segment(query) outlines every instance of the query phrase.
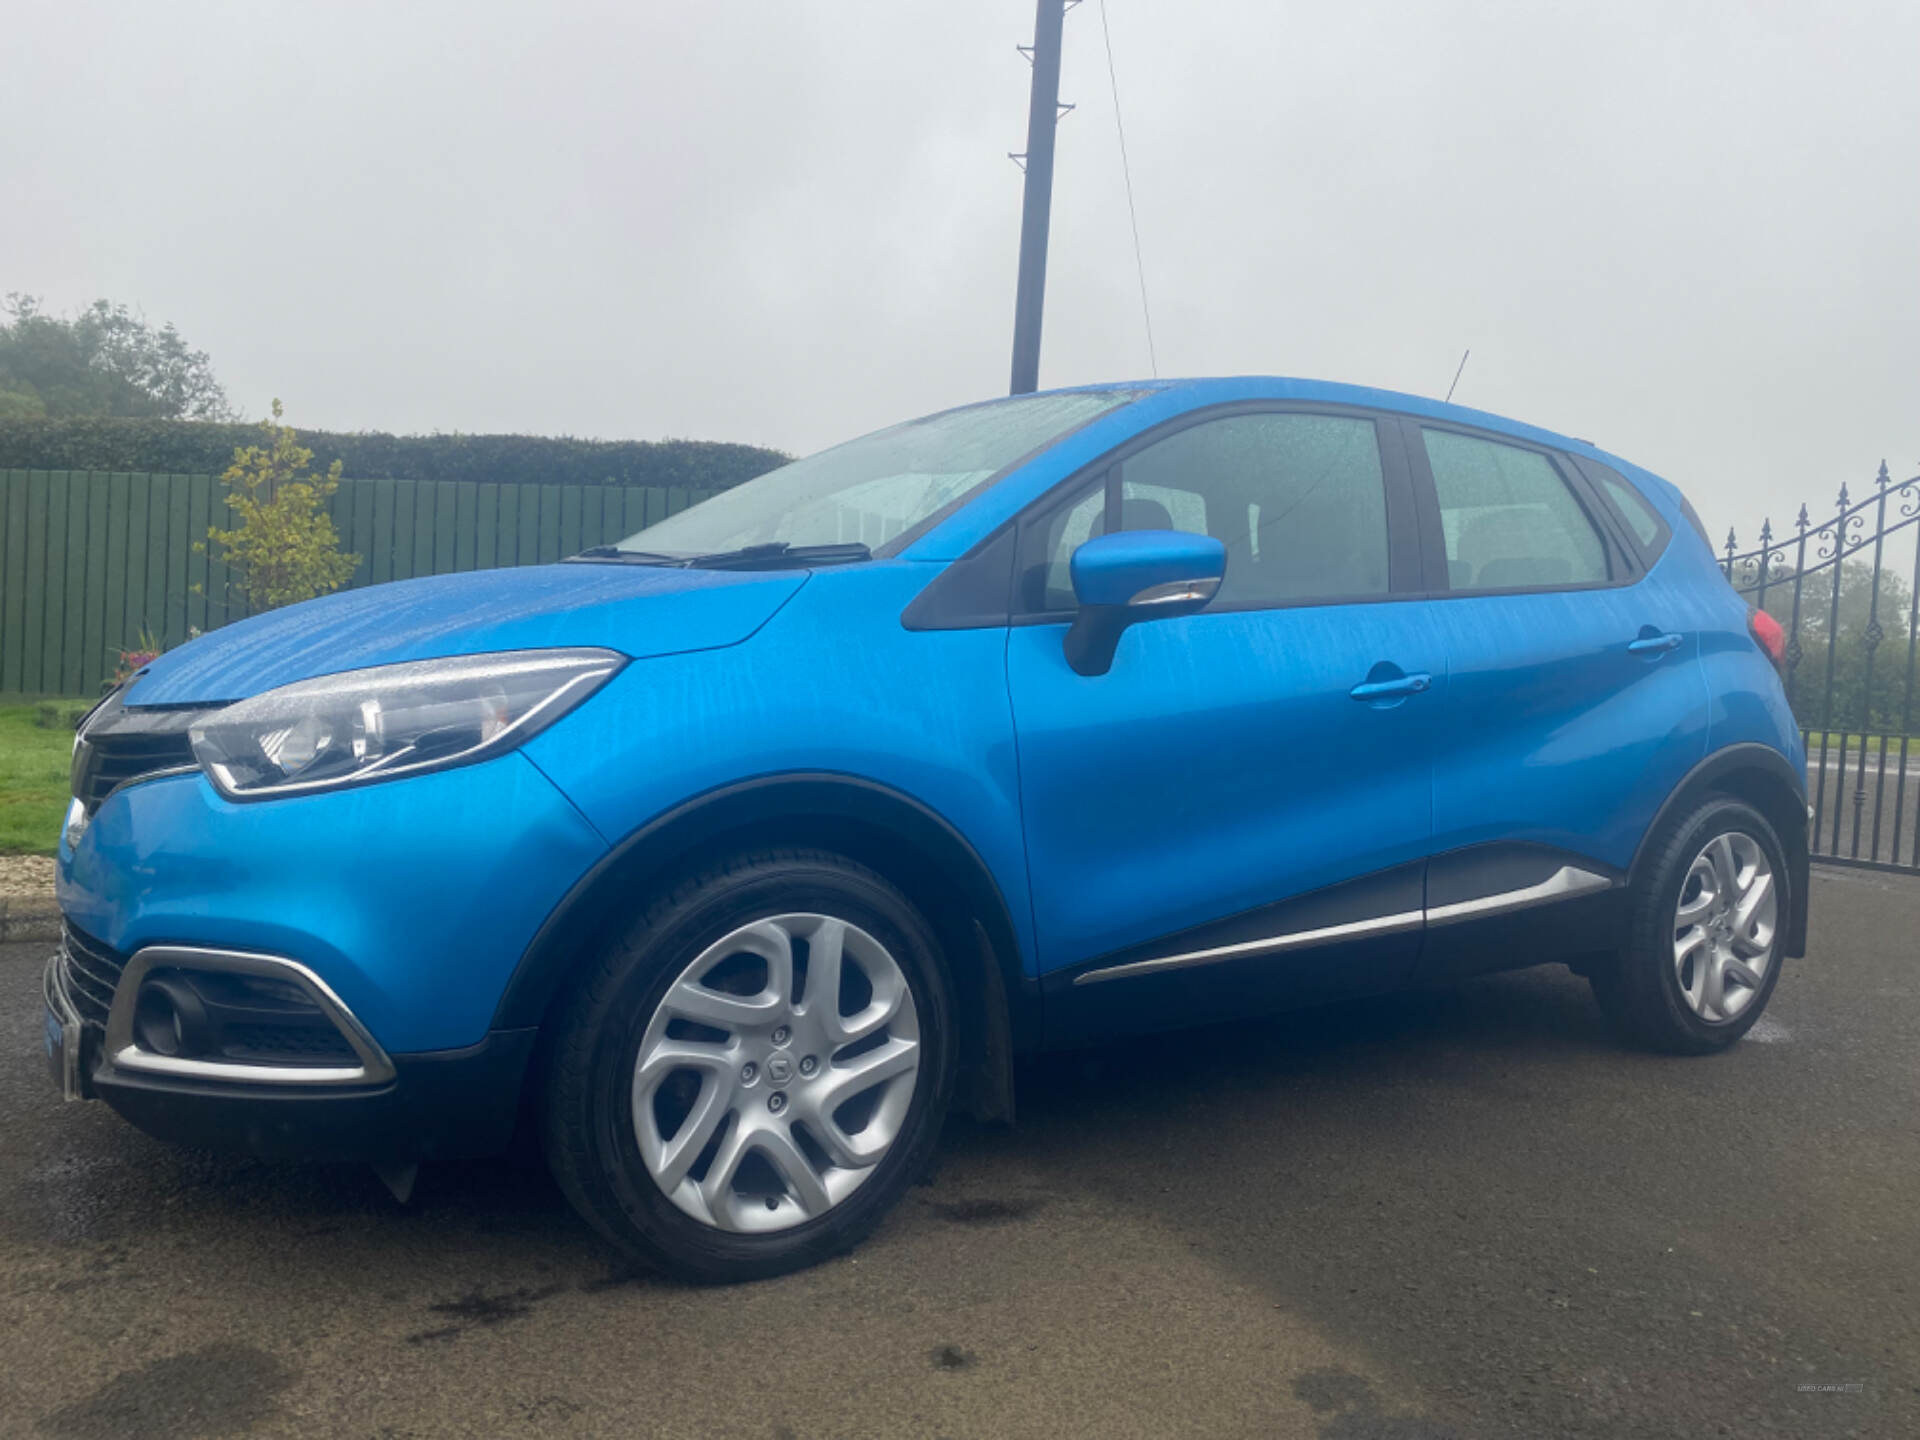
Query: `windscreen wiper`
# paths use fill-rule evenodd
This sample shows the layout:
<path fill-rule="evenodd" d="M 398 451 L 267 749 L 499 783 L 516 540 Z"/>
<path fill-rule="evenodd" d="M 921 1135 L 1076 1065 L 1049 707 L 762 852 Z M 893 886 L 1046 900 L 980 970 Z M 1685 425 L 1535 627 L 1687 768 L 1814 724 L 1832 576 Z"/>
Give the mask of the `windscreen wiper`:
<path fill-rule="evenodd" d="M 765 542 L 736 549 L 689 557 L 677 563 L 686 568 L 721 569 L 770 569 L 803 568 L 819 565 L 862 562 L 872 558 L 870 547 L 859 542 L 798 546 L 782 542 Z"/>
<path fill-rule="evenodd" d="M 625 563 L 656 565 L 679 565 L 686 558 L 650 552 L 622 550 L 618 545 L 603 545 L 590 546 L 573 555 L 564 558 L 568 561 L 619 561 Z"/>
<path fill-rule="evenodd" d="M 573 561 L 630 563 L 677 568 L 729 569 L 786 569 L 871 560 L 871 548 L 858 542 L 801 546 L 794 546 L 786 542 L 765 542 L 729 550 L 689 556 L 626 550 L 612 544 L 589 547 L 568 558 Z"/>

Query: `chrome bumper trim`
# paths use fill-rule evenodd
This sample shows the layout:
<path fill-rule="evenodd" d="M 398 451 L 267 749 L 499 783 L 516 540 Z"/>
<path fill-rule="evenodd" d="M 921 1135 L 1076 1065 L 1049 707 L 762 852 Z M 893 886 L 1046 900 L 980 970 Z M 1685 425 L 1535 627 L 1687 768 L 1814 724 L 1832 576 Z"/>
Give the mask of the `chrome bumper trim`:
<path fill-rule="evenodd" d="M 65 942 L 49 960 L 43 976 L 43 996 L 45 1004 L 61 1027 L 62 1041 L 59 1066 L 56 1075 L 64 1100 L 77 1101 L 87 1098 L 81 1067 L 83 1021 L 66 988 L 64 972 Z"/>
<path fill-rule="evenodd" d="M 389 1057 L 342 1001 L 316 973 L 296 961 L 264 954 L 177 946 L 153 946 L 138 950 L 126 964 L 107 1020 L 104 1053 L 109 1064 L 118 1069 L 180 1078 L 295 1086 L 366 1085 L 387 1083 L 396 1073 Z M 200 1060 L 156 1054 L 142 1049 L 133 1039 L 133 1018 L 141 981 L 156 966 L 257 975 L 292 983 L 303 990 L 340 1032 L 360 1062 L 352 1066 L 295 1066 Z"/>

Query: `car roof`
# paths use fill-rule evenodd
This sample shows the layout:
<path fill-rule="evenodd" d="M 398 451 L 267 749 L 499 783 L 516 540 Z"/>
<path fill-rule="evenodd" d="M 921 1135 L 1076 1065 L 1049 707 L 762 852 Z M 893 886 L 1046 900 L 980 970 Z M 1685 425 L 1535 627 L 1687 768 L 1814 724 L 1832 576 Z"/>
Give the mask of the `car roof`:
<path fill-rule="evenodd" d="M 1334 381 L 1275 375 L 1192 377 L 1110 382 L 1072 387 L 1042 393 L 1095 393 L 1111 391 L 1166 392 L 1188 403 L 1180 408 L 1195 408 L 1247 399 L 1278 399 L 1312 401 L 1392 410 L 1504 433 L 1561 449 L 1597 456 L 1601 453 L 1591 442 L 1493 413 L 1409 393 Z"/>

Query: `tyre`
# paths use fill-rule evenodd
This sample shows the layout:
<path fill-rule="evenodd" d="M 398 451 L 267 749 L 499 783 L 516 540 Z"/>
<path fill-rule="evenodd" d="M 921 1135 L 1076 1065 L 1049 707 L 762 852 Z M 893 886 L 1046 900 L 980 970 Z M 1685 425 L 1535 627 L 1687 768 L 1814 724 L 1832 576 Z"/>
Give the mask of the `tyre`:
<path fill-rule="evenodd" d="M 1597 1001 L 1616 1029 L 1630 1042 L 1666 1052 L 1700 1054 L 1724 1049 L 1740 1038 L 1760 1017 L 1779 979 L 1787 906 L 1798 898 L 1785 893 L 1789 875 L 1782 845 L 1770 822 L 1753 807 L 1729 797 L 1709 797 L 1664 830 L 1634 896 L 1628 946 L 1590 976 Z"/>
<path fill-rule="evenodd" d="M 546 1075 L 544 1129 L 549 1165 L 576 1208 L 617 1247 L 666 1273 L 703 1282 L 745 1281 L 791 1271 L 850 1248 L 869 1232 L 929 1162 L 952 1085 L 955 1061 L 951 991 L 932 930 L 902 894 L 878 875 L 839 856 L 781 850 L 742 857 L 678 885 L 588 966 L 560 1012 Z"/>

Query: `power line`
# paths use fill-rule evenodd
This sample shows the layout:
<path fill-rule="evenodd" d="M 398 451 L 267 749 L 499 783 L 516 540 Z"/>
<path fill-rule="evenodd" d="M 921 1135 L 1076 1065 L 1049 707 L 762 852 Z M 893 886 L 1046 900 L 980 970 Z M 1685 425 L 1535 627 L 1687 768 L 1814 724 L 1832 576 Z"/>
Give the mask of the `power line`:
<path fill-rule="evenodd" d="M 1147 340 L 1153 377 L 1157 378 L 1157 356 L 1155 352 L 1135 204 L 1126 147 L 1107 15 L 1106 0 L 1101 0 L 1100 11 L 1114 105 L 1115 116 L 1127 196 Z"/>

